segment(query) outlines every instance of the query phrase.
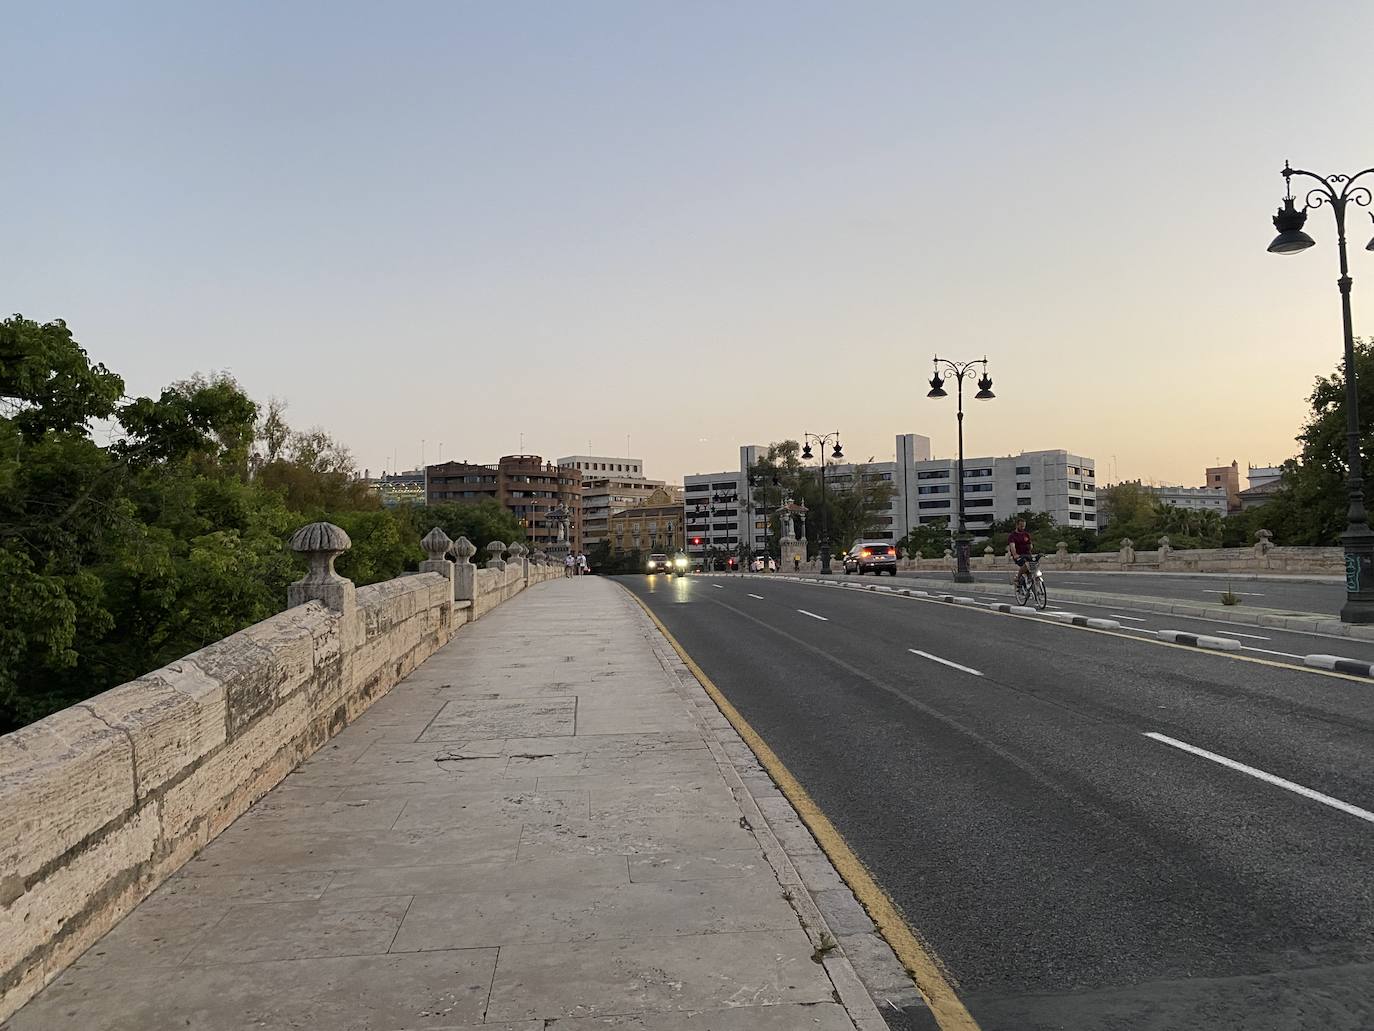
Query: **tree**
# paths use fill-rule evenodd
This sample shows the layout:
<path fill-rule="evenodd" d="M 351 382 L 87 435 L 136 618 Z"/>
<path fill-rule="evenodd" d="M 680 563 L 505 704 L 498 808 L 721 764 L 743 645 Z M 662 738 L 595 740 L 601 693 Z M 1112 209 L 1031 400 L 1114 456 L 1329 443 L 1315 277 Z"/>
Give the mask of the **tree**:
<path fill-rule="evenodd" d="M 947 517 L 933 522 L 913 527 L 899 543 L 899 547 L 903 555 L 910 557 L 939 558 L 943 556 L 946 549 L 952 548 L 951 537 Z"/>
<path fill-rule="evenodd" d="M 422 535 L 434 526 L 439 526 L 453 541 L 464 535 L 478 550 L 478 555 L 473 561 L 484 561 L 483 549 L 490 543 L 498 540 L 506 544 L 526 540 L 526 535 L 515 515 L 493 498 L 485 498 L 475 503 L 446 503 L 423 507 L 408 507 L 399 511 L 406 511 L 414 531 Z"/>
<path fill-rule="evenodd" d="M 1318 378 L 1308 399 L 1312 412 L 1296 439 L 1300 447 L 1299 457 L 1284 463 L 1280 487 L 1273 499 L 1260 509 L 1277 542 L 1294 545 L 1336 545 L 1347 524 L 1348 447 L 1346 434 L 1345 371 L 1342 366 L 1326 377 Z M 1374 449 L 1370 426 L 1374 416 L 1374 341 L 1361 338 L 1355 341 L 1355 369 L 1358 382 L 1358 403 L 1360 414 L 1359 442 L 1366 469 L 1367 499 L 1374 500 L 1368 466 L 1369 456 Z"/>

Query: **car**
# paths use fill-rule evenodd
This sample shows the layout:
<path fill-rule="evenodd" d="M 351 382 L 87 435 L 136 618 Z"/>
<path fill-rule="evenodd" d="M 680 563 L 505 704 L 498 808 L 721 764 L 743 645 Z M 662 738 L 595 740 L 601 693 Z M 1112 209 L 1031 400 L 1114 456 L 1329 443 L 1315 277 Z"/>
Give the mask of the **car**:
<path fill-rule="evenodd" d="M 671 573 L 673 570 L 673 565 L 668 555 L 664 554 L 651 554 L 648 558 L 646 565 L 646 570 L 648 574 L 661 573 Z"/>
<path fill-rule="evenodd" d="M 866 572 L 882 573 L 887 572 L 893 576 L 897 576 L 897 555 L 895 547 L 888 542 L 876 541 L 858 541 L 843 558 L 843 569 L 845 573 L 855 572 L 860 575 Z"/>

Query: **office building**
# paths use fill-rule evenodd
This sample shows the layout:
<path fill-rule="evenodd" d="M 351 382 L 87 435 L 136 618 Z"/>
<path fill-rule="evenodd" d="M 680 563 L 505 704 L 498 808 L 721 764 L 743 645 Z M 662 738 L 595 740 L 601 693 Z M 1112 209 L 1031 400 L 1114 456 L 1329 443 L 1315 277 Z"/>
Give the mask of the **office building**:
<path fill-rule="evenodd" d="M 557 465 L 575 468 L 584 478 L 604 477 L 612 475 L 642 477 L 643 464 L 642 459 L 636 458 L 582 455 L 573 455 L 557 459 Z"/>
<path fill-rule="evenodd" d="M 1240 489 L 1238 462 L 1234 460 L 1229 466 L 1207 467 L 1205 477 L 1204 486 L 1213 489 L 1220 488 L 1224 490 L 1227 498 L 1227 511 L 1231 512 L 1240 511 L 1240 502 L 1239 497 Z"/>
<path fill-rule="evenodd" d="M 585 549 L 608 539 L 608 521 L 610 516 L 649 498 L 659 488 L 668 486 L 665 481 L 647 479 L 642 475 L 643 463 L 641 458 L 614 456 L 574 455 L 557 459 L 558 466 L 575 468 L 580 473 L 582 482 L 582 525 L 581 540 Z M 669 486 L 670 491 L 679 489 Z"/>
<path fill-rule="evenodd" d="M 568 543 L 575 549 L 581 550 L 581 478 L 577 469 L 546 462 L 538 455 L 504 455 L 495 466 L 455 461 L 426 466 L 426 503 L 476 503 L 488 497 L 495 500 L 512 512 L 520 522 L 530 546 L 537 548 L 546 547 L 558 540 L 558 526 L 550 518 L 550 513 L 561 507 L 567 510 L 570 522 Z"/>

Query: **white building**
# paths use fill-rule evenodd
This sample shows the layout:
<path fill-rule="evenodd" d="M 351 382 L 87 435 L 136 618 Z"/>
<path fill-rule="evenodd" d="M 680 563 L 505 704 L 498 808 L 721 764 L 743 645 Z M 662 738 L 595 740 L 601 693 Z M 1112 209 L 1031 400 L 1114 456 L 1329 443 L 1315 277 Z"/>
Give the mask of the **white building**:
<path fill-rule="evenodd" d="M 1057 523 L 1097 529 L 1095 460 L 1059 449 L 1001 457 L 965 457 L 965 523 L 975 533 L 1022 511 L 1048 512 Z M 931 459 L 930 438 L 917 434 L 897 435 L 894 460 L 864 463 L 843 462 L 826 467 L 826 482 L 830 489 L 844 490 L 852 486 L 861 465 L 866 479 L 891 483 L 893 494 L 888 508 L 875 514 L 867 538 L 898 542 L 914 527 L 946 521 L 952 530 L 957 526 L 957 458 Z M 768 449 L 755 445 L 742 446 L 740 470 L 685 476 L 684 489 L 688 551 L 699 560 L 709 547 L 736 552 L 742 538 L 748 538 L 752 552 L 764 551 L 767 529 L 762 513 L 753 512 L 752 529 L 747 505 L 746 472 Z M 836 553 L 848 548 L 852 541 L 832 541 Z"/>
<path fill-rule="evenodd" d="M 640 458 L 581 455 L 574 455 L 557 459 L 558 466 L 572 466 L 582 472 L 584 480 L 594 477 L 615 475 L 641 477 L 643 464 Z"/>
<path fill-rule="evenodd" d="M 1248 466 L 1248 488 L 1251 489 L 1268 485 L 1281 479 L 1283 470 L 1281 466 Z"/>

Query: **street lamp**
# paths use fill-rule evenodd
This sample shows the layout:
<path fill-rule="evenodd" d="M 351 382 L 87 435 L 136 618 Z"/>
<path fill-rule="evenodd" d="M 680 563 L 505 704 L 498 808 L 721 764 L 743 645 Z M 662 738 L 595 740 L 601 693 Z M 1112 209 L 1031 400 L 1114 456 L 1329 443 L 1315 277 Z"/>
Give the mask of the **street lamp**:
<path fill-rule="evenodd" d="M 1362 462 L 1360 448 L 1357 382 L 1350 296 L 1352 281 L 1348 271 L 1345 217 L 1349 203 L 1368 208 L 1373 198 L 1369 186 L 1354 184 L 1365 175 L 1374 176 L 1374 167 L 1349 176 L 1341 174 L 1323 175 L 1289 167 L 1287 161 L 1282 172 L 1286 185 L 1284 203 L 1272 219 L 1278 233 L 1267 249 L 1274 254 L 1294 254 L 1312 247 L 1316 242 L 1303 231 L 1309 209 L 1330 205 L 1337 227 L 1340 276 L 1337 282 L 1341 298 L 1343 317 L 1348 459 L 1348 495 L 1347 528 L 1340 538 L 1344 548 L 1347 600 L 1341 611 L 1342 622 L 1361 624 L 1374 623 L 1374 531 L 1370 528 L 1364 500 Z M 1305 177 L 1318 183 L 1307 192 L 1303 209 L 1296 210 L 1290 184 L 1293 176 Z M 1374 238 L 1365 247 L 1374 252 Z"/>
<path fill-rule="evenodd" d="M 764 561 L 767 562 L 771 557 L 770 530 L 767 503 L 767 486 L 764 475 L 758 473 L 749 475 L 748 480 L 750 486 L 749 543 L 751 557 L 753 552 L 754 510 L 760 511 L 764 521 Z M 764 504 L 760 507 L 754 502 L 762 488 Z M 774 474 L 771 478 L 771 486 L 775 488 L 780 487 L 780 481 Z"/>
<path fill-rule="evenodd" d="M 960 362 L 942 359 L 937 356 L 933 358 L 935 367 L 927 397 L 936 399 L 948 396 L 943 388 L 945 380 L 941 375 L 942 368 L 957 381 L 958 458 L 957 471 L 957 531 L 955 539 L 956 568 L 953 581 L 960 583 L 974 583 L 969 563 L 970 537 L 966 529 L 964 498 L 963 383 L 966 376 L 971 378 L 977 365 L 982 365 L 982 376 L 977 380 L 978 392 L 973 396 L 978 400 L 989 400 L 994 398 L 991 379 L 987 372 L 987 359 Z"/>
<path fill-rule="evenodd" d="M 821 567 L 820 572 L 824 574 L 831 574 L 831 546 L 828 527 L 828 499 L 825 473 L 827 460 L 824 449 L 833 439 L 834 443 L 830 458 L 837 461 L 844 458 L 838 430 L 825 434 L 804 433 L 804 445 L 801 457 L 805 460 L 810 460 L 814 455 L 810 444 L 813 440 L 821 451 L 820 467 L 822 494 L 820 556 Z"/>

